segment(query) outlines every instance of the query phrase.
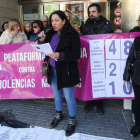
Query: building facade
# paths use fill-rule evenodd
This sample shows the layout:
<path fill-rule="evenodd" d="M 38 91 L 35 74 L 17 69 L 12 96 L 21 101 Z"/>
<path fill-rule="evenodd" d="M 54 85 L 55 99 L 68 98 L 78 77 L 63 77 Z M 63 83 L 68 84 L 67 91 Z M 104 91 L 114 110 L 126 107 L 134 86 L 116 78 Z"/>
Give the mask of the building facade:
<path fill-rule="evenodd" d="M 102 8 L 102 15 L 106 17 L 107 19 L 111 21 L 112 24 L 114 29 L 121 28 L 121 14 L 122 0 L 29 0 L 31 1 L 25 0 L 19 0 L 20 14 L 19 12 L 21 22 L 28 20 L 32 20 L 41 19 L 42 15 L 46 15 L 48 16 L 55 10 L 63 10 L 63 11 L 67 10 L 71 12 L 73 21 L 78 23 L 79 25 L 81 22 L 82 21 L 86 21 L 86 20 L 88 17 L 87 13 L 87 9 L 90 4 L 94 2 L 100 4 Z M 116 16 L 114 13 L 114 12 L 117 7 L 120 11 L 120 12 L 121 13 Z M 115 21 L 115 19 L 117 16 L 119 20 L 120 18 L 120 21 Z"/>
<path fill-rule="evenodd" d="M 0 30 L 2 30 L 1 25 L 2 27 L 2 24 L 6 21 L 8 21 L 12 18 L 14 18 L 18 19 L 18 0 L 0 0 Z"/>
<path fill-rule="evenodd" d="M 127 32 L 135 26 L 137 25 L 136 19 L 137 21 L 139 14 L 140 16 L 140 1 L 138 0 L 79 0 L 29 0 L 0 0 L 0 30 L 1 32 L 1 27 L 4 22 L 7 21 L 12 18 L 16 18 L 20 20 L 22 22 L 28 20 L 32 21 L 37 19 L 41 19 L 42 15 L 48 15 L 55 10 L 69 10 L 72 14 L 72 16 L 73 20 L 79 24 L 82 23 L 79 21 L 84 21 L 88 18 L 87 13 L 87 8 L 91 3 L 95 2 L 100 4 L 102 8 L 102 15 L 106 17 L 107 19 L 111 21 L 114 30 L 118 28 L 122 29 L 124 31 L 122 32 Z"/>

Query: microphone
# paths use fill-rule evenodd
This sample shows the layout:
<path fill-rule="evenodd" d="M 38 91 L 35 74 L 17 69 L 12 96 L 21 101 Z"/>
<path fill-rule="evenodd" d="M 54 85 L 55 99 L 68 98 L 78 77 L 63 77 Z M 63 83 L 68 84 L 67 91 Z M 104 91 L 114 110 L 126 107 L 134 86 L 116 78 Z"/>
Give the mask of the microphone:
<path fill-rule="evenodd" d="M 46 34 L 50 31 L 53 30 L 53 27 L 49 27 L 49 29 L 48 27 L 44 33 L 45 34 Z M 41 38 L 42 37 L 39 37 L 35 39 L 34 42 L 35 42 Z"/>

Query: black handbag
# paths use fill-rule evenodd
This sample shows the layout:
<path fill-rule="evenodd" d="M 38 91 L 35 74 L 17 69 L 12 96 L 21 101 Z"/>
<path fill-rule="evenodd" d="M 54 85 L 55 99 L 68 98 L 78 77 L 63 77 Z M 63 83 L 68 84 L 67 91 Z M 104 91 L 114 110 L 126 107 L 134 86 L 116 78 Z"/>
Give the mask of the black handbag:
<path fill-rule="evenodd" d="M 43 76 L 47 76 L 48 74 L 47 73 L 49 64 L 50 58 L 49 58 L 48 62 L 44 62 L 41 66 L 41 73 Z"/>
<path fill-rule="evenodd" d="M 41 67 L 41 72 L 43 76 L 48 76 L 48 68 L 50 60 L 50 58 L 49 56 L 48 62 L 44 62 Z M 56 42 L 54 46 L 53 50 L 56 48 L 58 43 L 60 39 L 60 37 L 59 37 Z"/>

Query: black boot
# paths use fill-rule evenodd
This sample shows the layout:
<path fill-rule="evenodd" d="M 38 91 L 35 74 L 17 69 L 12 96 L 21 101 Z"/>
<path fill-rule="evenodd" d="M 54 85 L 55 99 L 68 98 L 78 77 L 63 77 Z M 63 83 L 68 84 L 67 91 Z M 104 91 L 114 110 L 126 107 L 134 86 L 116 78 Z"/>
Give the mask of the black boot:
<path fill-rule="evenodd" d="M 76 125 L 77 125 L 77 121 L 75 117 L 69 117 L 69 120 L 67 128 L 65 134 L 66 136 L 70 136 L 74 133 Z"/>
<path fill-rule="evenodd" d="M 132 127 L 130 132 L 130 136 L 133 137 L 137 137 L 140 131 L 140 126 L 139 126 L 136 125 Z"/>
<path fill-rule="evenodd" d="M 0 116 L 0 122 L 4 121 L 4 117 L 2 116 Z"/>
<path fill-rule="evenodd" d="M 102 100 L 96 100 L 96 110 L 99 115 L 103 115 L 104 114 L 104 110 Z"/>
<path fill-rule="evenodd" d="M 63 118 L 62 111 L 56 111 L 56 114 L 54 119 L 51 123 L 51 128 L 55 128 L 58 124 Z"/>
<path fill-rule="evenodd" d="M 104 110 L 102 106 L 97 106 L 96 109 L 99 115 L 103 115 L 104 114 Z"/>
<path fill-rule="evenodd" d="M 87 112 L 91 111 L 94 105 L 94 101 L 87 101 L 87 102 L 84 108 L 84 112 L 89 113 Z"/>

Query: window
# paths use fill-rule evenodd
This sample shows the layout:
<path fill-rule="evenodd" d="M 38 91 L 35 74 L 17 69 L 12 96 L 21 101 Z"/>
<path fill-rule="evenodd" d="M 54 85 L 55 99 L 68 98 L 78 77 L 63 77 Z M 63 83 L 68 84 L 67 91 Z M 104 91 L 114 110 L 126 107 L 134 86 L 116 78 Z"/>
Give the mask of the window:
<path fill-rule="evenodd" d="M 72 15 L 72 19 L 71 19 L 73 23 L 75 23 L 79 25 L 81 25 L 81 21 L 85 20 L 84 19 L 84 4 L 82 3 L 78 3 L 80 4 L 66 4 L 66 10 L 70 11 Z"/>
<path fill-rule="evenodd" d="M 23 9 L 24 21 L 27 20 L 32 20 L 30 21 L 34 20 L 37 20 L 38 18 L 38 6 L 26 6 L 28 7 L 23 7 Z"/>
<path fill-rule="evenodd" d="M 51 13 L 55 11 L 60 9 L 59 6 L 60 5 L 56 5 L 54 4 L 52 5 L 44 5 L 44 15 L 47 15 L 49 17 Z"/>

